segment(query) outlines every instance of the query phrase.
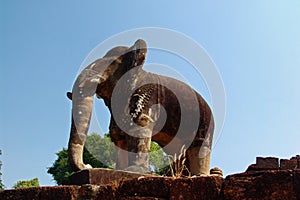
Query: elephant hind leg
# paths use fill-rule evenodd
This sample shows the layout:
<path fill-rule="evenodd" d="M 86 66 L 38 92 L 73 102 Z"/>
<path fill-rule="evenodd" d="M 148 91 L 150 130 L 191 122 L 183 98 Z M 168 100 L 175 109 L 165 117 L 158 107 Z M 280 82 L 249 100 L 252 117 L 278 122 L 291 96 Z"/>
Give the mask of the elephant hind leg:
<path fill-rule="evenodd" d="M 187 150 L 188 164 L 188 168 L 191 174 L 194 175 L 209 175 L 210 173 L 210 158 L 211 152 L 210 148 L 204 146 L 202 147 L 191 147 Z"/>

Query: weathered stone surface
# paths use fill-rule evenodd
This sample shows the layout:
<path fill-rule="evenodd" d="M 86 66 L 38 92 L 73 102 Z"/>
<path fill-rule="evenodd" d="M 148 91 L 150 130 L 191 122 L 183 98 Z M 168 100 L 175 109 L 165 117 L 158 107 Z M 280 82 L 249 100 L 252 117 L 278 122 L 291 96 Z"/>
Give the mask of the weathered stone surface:
<path fill-rule="evenodd" d="M 56 199 L 97 199 L 106 200 L 116 199 L 129 200 L 133 199 L 137 200 L 148 199 L 157 199 L 161 200 L 166 199 L 212 199 L 216 200 L 220 199 L 221 189 L 223 181 L 220 177 L 212 176 L 208 177 L 180 178 L 160 177 L 152 177 L 136 178 L 122 181 L 120 184 L 96 185 L 71 186 L 49 187 L 33 188 L 14 190 L 7 190 L 0 193 L 0 199 L 5 200 L 9 199 L 13 200 L 18 199 L 31 199 L 36 200 L 41 199 L 45 200 Z"/>
<path fill-rule="evenodd" d="M 170 185 L 172 181 L 172 178 L 160 177 L 147 177 L 143 178 L 138 178 L 124 181 L 120 183 L 119 189 L 119 193 L 123 196 L 134 196 L 151 197 L 155 197 L 168 198 L 169 196 Z"/>
<path fill-rule="evenodd" d="M 267 157 L 265 158 L 261 157 L 257 157 L 256 160 L 256 164 L 259 169 L 270 170 L 275 170 L 279 168 L 279 159 L 274 157 Z"/>
<path fill-rule="evenodd" d="M 221 191 L 223 182 L 223 178 L 214 176 L 208 176 L 204 177 L 182 178 L 173 179 L 170 186 L 170 198 L 168 198 L 173 200 L 186 199 L 194 199 L 201 200 L 199 199 L 212 200 L 216 200 L 221 199 Z"/>
<path fill-rule="evenodd" d="M 141 174 L 133 172 L 129 172 L 120 170 L 113 170 L 101 168 L 91 168 L 93 169 L 88 169 L 80 171 L 74 174 L 70 177 L 70 184 L 73 185 L 94 184 L 98 185 L 105 184 L 109 184 L 113 183 L 116 184 L 123 180 L 141 177 L 149 176 L 153 176 L 154 175 Z"/>
<path fill-rule="evenodd" d="M 252 173 L 247 173 L 237 174 L 226 177 L 224 183 L 223 194 L 224 200 L 247 199 L 262 199 L 260 200 L 269 199 L 284 199 L 295 200 L 297 199 L 296 194 L 294 190 L 293 175 L 293 171 L 289 170 L 284 170 L 280 171 L 276 170 L 267 171 Z"/>
<path fill-rule="evenodd" d="M 25 188 L 27 189 L 9 190 L 0 191 L 0 199 L 3 200 L 13 200 L 26 199 L 30 199 L 34 200 L 39 199 L 39 193 L 41 189 L 39 188 Z"/>
<path fill-rule="evenodd" d="M 257 157 L 256 160 L 256 164 L 251 164 L 246 171 L 246 172 L 253 171 L 273 170 L 278 170 L 279 168 L 279 159 L 274 157 Z"/>
<path fill-rule="evenodd" d="M 280 159 L 280 169 L 283 170 L 293 170 L 297 168 L 297 160 L 295 159 Z"/>
<path fill-rule="evenodd" d="M 79 190 L 79 195 L 81 199 L 91 199 L 108 200 L 117 199 L 118 195 L 116 186 L 112 184 L 107 184 L 109 185 L 83 185 Z"/>
<path fill-rule="evenodd" d="M 168 200 L 164 198 L 149 197 L 141 197 L 135 196 L 137 197 L 123 197 L 119 199 L 122 200 Z"/>
<path fill-rule="evenodd" d="M 43 200 L 58 199 L 62 199 L 75 200 L 77 196 L 78 186 L 58 186 L 56 187 L 36 187 L 28 188 L 13 190 L 7 190 L 0 192 L 0 199 L 3 200 L 18 200 L 22 199 L 27 200 L 27 199 L 34 200 Z"/>
<path fill-rule="evenodd" d="M 53 188 L 49 187 L 42 187 L 39 195 L 39 199 L 69 199 L 71 200 L 76 199 L 78 188 L 79 187 L 73 186 L 70 187 L 66 186 L 60 186 L 62 187 L 57 187 Z"/>
<path fill-rule="evenodd" d="M 300 169 L 296 169 L 298 170 L 295 170 L 293 175 L 294 179 L 294 190 L 296 194 L 298 200 L 299 198 L 300 200 Z"/>
<path fill-rule="evenodd" d="M 139 197 L 147 198 L 174 199 L 212 199 L 216 200 L 220 198 L 221 189 L 223 181 L 223 178 L 219 177 L 211 176 L 205 177 L 181 178 L 159 177 L 152 177 L 138 178 L 136 179 L 123 181 L 120 185 L 119 192 L 123 198 L 128 197 L 136 198 Z"/>
<path fill-rule="evenodd" d="M 257 164 L 251 164 L 251 166 L 250 164 L 246 170 L 246 172 L 257 171 L 258 171 L 256 165 Z"/>

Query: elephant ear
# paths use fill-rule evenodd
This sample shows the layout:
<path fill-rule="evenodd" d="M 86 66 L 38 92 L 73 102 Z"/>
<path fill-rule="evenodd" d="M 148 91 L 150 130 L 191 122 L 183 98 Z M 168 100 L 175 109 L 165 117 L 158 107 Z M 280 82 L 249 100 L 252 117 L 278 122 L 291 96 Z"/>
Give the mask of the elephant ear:
<path fill-rule="evenodd" d="M 142 66 L 144 64 L 146 57 L 147 49 L 147 45 L 145 41 L 141 39 L 138 39 L 133 46 L 129 48 L 128 52 L 134 56 L 132 59 L 134 60 L 134 66 Z"/>
<path fill-rule="evenodd" d="M 114 56 L 118 57 L 121 56 L 127 52 L 129 48 L 124 46 L 117 46 L 119 47 L 115 47 L 110 50 L 105 54 L 104 58 L 107 57 L 116 57 Z"/>
<path fill-rule="evenodd" d="M 139 66 L 143 64 L 141 63 L 145 60 L 147 51 L 147 45 L 145 41 L 141 39 L 138 39 L 135 43 L 134 45 L 129 48 L 125 46 L 121 46 L 115 47 L 110 50 L 105 54 L 104 58 L 109 57 L 118 57 L 123 56 L 128 53 L 128 54 L 135 55 L 131 58 L 141 62 L 137 63 L 136 62 L 136 66 Z"/>
<path fill-rule="evenodd" d="M 125 51 L 125 48 L 123 47 L 118 47 L 114 48 L 107 53 L 105 57 L 111 55 L 121 55 L 118 57 L 120 60 L 121 63 L 122 61 L 122 66 L 126 69 L 119 69 L 123 71 L 122 73 L 124 73 L 129 70 L 136 67 L 140 67 L 144 64 L 146 57 L 147 50 L 147 46 L 145 41 L 141 39 L 138 39 L 134 44 L 134 45 L 129 48 Z"/>

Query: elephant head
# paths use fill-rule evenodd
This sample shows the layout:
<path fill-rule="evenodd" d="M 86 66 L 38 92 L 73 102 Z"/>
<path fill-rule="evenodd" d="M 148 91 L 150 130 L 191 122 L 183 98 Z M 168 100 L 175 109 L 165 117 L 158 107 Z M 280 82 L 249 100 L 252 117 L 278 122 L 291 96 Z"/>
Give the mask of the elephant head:
<path fill-rule="evenodd" d="M 78 76 L 73 86 L 72 93 L 67 93 L 68 98 L 72 100 L 72 121 L 71 130 L 68 149 L 69 153 L 69 161 L 72 167 L 76 171 L 92 167 L 84 164 L 82 159 L 83 149 L 90 122 L 94 98 L 94 94 L 97 93 L 97 98 L 103 98 L 106 100 L 105 104 L 109 104 L 110 96 L 117 81 L 128 71 L 135 67 L 139 67 L 143 65 L 146 55 L 146 42 L 140 39 L 139 38 L 131 48 L 120 46 L 116 47 L 107 52 L 104 57 L 95 61 L 82 70 Z"/>

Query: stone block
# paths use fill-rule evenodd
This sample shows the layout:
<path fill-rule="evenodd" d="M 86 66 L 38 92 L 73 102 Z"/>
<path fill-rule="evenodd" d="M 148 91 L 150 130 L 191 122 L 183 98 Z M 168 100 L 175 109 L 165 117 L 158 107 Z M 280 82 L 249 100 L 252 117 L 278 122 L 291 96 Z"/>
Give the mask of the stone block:
<path fill-rule="evenodd" d="M 36 187 L 34 191 L 32 188 L 24 188 L 26 189 L 21 189 L 13 190 L 15 189 L 0 191 L 0 199 L 3 200 L 11 200 L 28 199 L 37 200 L 39 196 L 40 189 Z"/>
<path fill-rule="evenodd" d="M 279 159 L 274 157 L 264 157 L 266 158 L 261 157 L 257 157 L 256 160 L 256 167 L 260 169 L 269 170 L 275 170 L 279 169 Z"/>
<path fill-rule="evenodd" d="M 77 199 L 78 187 L 74 186 L 58 186 L 56 187 L 43 187 L 39 188 L 41 189 L 39 196 L 39 199 L 47 200 L 54 199 L 68 199 L 73 200 Z"/>
<path fill-rule="evenodd" d="M 280 169 L 283 170 L 293 170 L 297 168 L 297 160 L 295 159 L 280 159 Z"/>
<path fill-rule="evenodd" d="M 129 180 L 122 181 L 119 186 L 119 194 L 124 197 L 128 196 L 131 197 L 137 196 L 142 197 L 151 197 L 168 198 L 169 194 L 170 186 L 172 179 L 173 178 L 159 177 L 146 177 L 142 178 L 138 178 Z"/>
<path fill-rule="evenodd" d="M 63 199 L 76 200 L 77 198 L 78 188 L 80 187 L 74 186 L 57 186 L 55 187 L 34 187 L 21 189 L 11 190 L 7 190 L 0 192 L 0 199 L 3 200 L 18 200 L 23 199 L 38 200 L 42 199 L 42 200 Z"/>
<path fill-rule="evenodd" d="M 99 185 L 108 184 L 112 184 L 110 183 L 117 184 L 123 180 L 141 177 L 150 176 L 154 176 L 149 174 L 150 175 L 141 174 L 133 172 L 129 172 L 120 170 L 115 170 L 100 168 L 94 168 L 90 169 L 86 169 L 78 172 L 69 177 L 70 183 L 70 185 L 74 185 L 93 184 Z"/>
<path fill-rule="evenodd" d="M 220 177 L 214 176 L 204 176 L 202 177 L 182 178 L 178 178 L 174 179 L 171 181 L 170 190 L 170 195 L 169 199 L 174 200 L 181 200 L 188 199 L 192 200 L 195 199 L 199 200 L 203 199 L 208 200 L 217 200 L 221 199 L 221 192 L 223 181 L 224 179 Z"/>
<path fill-rule="evenodd" d="M 174 200 L 181 199 L 204 199 L 209 200 L 211 199 L 216 200 L 221 199 L 221 190 L 223 182 L 223 178 L 214 176 L 208 176 L 206 177 L 180 178 L 162 177 L 148 177 L 122 181 L 119 186 L 119 190 L 118 191 L 122 199 L 170 199 Z"/>

